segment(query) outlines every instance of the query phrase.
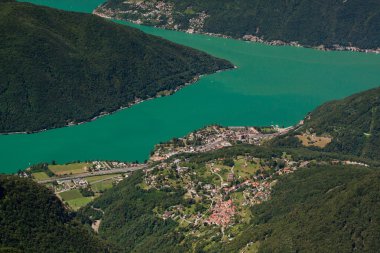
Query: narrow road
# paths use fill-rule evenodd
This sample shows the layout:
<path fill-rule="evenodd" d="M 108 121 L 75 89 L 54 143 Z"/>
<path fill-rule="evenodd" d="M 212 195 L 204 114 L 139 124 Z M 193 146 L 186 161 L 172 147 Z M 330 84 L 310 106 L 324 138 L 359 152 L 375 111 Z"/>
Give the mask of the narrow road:
<path fill-rule="evenodd" d="M 220 188 L 224 187 L 223 186 L 224 181 L 222 176 L 218 173 L 214 171 L 213 170 L 212 168 L 210 169 L 211 173 L 212 173 L 216 175 L 220 178 L 221 182 L 220 184 Z"/>
<path fill-rule="evenodd" d="M 93 172 L 84 173 L 61 177 L 53 177 L 48 179 L 37 181 L 37 182 L 42 184 L 47 183 L 49 183 L 53 182 L 57 180 L 69 180 L 77 178 L 83 178 L 91 176 L 95 176 L 111 174 L 124 173 L 131 172 L 139 170 L 146 168 L 146 167 L 145 163 L 144 165 L 133 167 L 118 168 Z"/>

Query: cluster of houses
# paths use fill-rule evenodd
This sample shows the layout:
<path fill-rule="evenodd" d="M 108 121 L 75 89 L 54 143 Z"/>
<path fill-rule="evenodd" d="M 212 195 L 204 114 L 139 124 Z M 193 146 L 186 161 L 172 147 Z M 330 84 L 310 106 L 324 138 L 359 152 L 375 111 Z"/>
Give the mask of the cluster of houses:
<path fill-rule="evenodd" d="M 89 184 L 87 180 L 82 178 L 74 178 L 76 179 L 64 180 L 57 180 L 57 186 L 55 187 L 55 191 L 57 192 L 61 192 L 70 190 L 74 189 L 87 188 Z"/>
<path fill-rule="evenodd" d="M 223 227 L 226 227 L 232 223 L 232 220 L 235 215 L 236 211 L 236 208 L 233 203 L 231 199 L 230 199 L 226 201 L 221 201 L 215 204 L 215 206 L 211 209 L 212 213 L 205 221 L 206 224 L 215 225 Z"/>
<path fill-rule="evenodd" d="M 124 10 L 119 9 L 115 9 L 109 8 L 105 5 L 100 6 L 92 12 L 94 14 L 106 18 L 121 18 L 137 24 L 143 24 L 144 22 L 155 23 L 159 24 L 162 19 L 164 19 L 168 25 L 173 25 L 174 22 L 172 13 L 173 11 L 173 4 L 162 1 L 124 1 Z M 172 28 L 176 29 L 176 27 L 172 27 Z"/>
<path fill-rule="evenodd" d="M 271 198 L 272 188 L 277 182 L 277 177 L 292 173 L 299 169 L 309 167 L 310 164 L 325 164 L 325 162 L 309 161 L 294 161 L 289 158 L 284 157 L 280 159 L 283 161 L 282 166 L 278 166 L 270 171 L 260 170 L 256 173 L 252 173 L 249 177 L 243 178 L 234 173 L 233 167 L 227 174 L 225 170 L 220 176 L 222 170 L 214 165 L 221 162 L 220 159 L 209 161 L 206 165 L 206 169 L 216 176 L 220 178 L 221 183 L 215 184 L 208 179 L 204 182 L 204 175 L 196 170 L 181 166 L 185 161 L 178 159 L 162 162 L 154 168 L 158 169 L 153 174 L 151 169 L 146 171 L 145 182 L 148 187 L 159 189 L 174 186 L 178 187 L 178 181 L 186 191 L 185 198 L 192 199 L 197 203 L 199 201 L 204 208 L 200 211 L 196 209 L 191 213 L 181 205 L 172 206 L 159 215 L 163 219 L 173 219 L 179 222 L 185 222 L 192 225 L 196 232 L 199 225 L 212 225 L 212 226 L 220 227 L 223 234 L 225 229 L 234 225 L 239 220 L 234 217 L 240 216 L 241 208 L 250 207 L 263 203 Z M 235 128 L 223 130 L 216 128 L 219 133 L 223 131 L 230 138 L 241 138 L 234 134 L 238 132 L 240 137 L 243 133 L 256 134 L 255 129 L 247 129 Z M 333 160 L 330 164 L 337 164 L 363 166 L 369 166 L 363 163 L 351 161 L 343 161 Z M 204 135 L 203 143 L 210 143 L 215 134 L 208 131 Z M 253 160 L 257 161 L 257 158 L 251 157 L 246 157 L 247 161 Z M 235 193 L 242 193 L 242 198 L 237 199 Z M 168 173 L 160 173 L 166 169 Z M 169 176 L 170 173 L 174 173 L 174 177 Z M 193 133 L 193 138 L 198 133 Z M 203 203 L 212 203 L 206 205 Z"/>
<path fill-rule="evenodd" d="M 302 45 L 295 41 L 291 42 L 286 42 L 279 40 L 275 40 L 267 41 L 261 37 L 254 35 L 245 35 L 241 38 L 246 41 L 264 43 L 269 45 L 280 46 L 288 45 L 292 46 L 301 47 Z"/>
<path fill-rule="evenodd" d="M 288 45 L 297 47 L 301 47 L 303 46 L 296 41 L 287 42 L 279 40 L 274 40 L 268 41 L 261 37 L 255 35 L 249 34 L 243 36 L 242 39 L 246 41 L 263 43 L 265 44 L 279 46 L 283 46 Z M 334 50 L 339 51 L 350 51 L 357 52 L 374 53 L 379 54 L 380 52 L 380 48 L 374 49 L 362 49 L 357 47 L 351 46 L 344 46 L 336 44 L 329 48 L 322 45 L 315 47 L 316 49 L 324 51 Z"/>
<path fill-rule="evenodd" d="M 131 167 L 136 167 L 141 166 L 141 164 L 135 163 L 120 162 L 114 161 L 93 161 L 92 164 L 93 166 L 87 169 L 90 171 L 95 171 L 108 170 L 120 168 Z"/>
<path fill-rule="evenodd" d="M 157 189 L 161 189 L 172 185 L 171 181 L 181 182 L 183 188 L 187 190 L 186 194 L 186 198 L 197 200 L 206 203 L 211 202 L 210 206 L 207 207 L 207 211 L 203 210 L 202 212 L 196 211 L 191 214 L 184 212 L 183 206 L 174 206 L 170 207 L 159 216 L 164 219 L 172 218 L 178 221 L 186 222 L 195 226 L 202 224 L 213 225 L 221 227 L 222 231 L 226 228 L 234 224 L 236 215 L 238 215 L 238 211 L 234 202 L 235 201 L 231 194 L 242 191 L 243 199 L 240 204 L 243 206 L 253 206 L 269 200 L 271 196 L 272 187 L 275 181 L 273 175 L 282 175 L 292 173 L 297 169 L 299 165 L 307 166 L 308 163 L 303 164 L 285 159 L 285 167 L 278 169 L 270 175 L 268 174 L 252 174 L 249 179 L 245 179 L 242 183 L 232 169 L 228 174 L 223 173 L 225 179 L 218 173 L 222 172 L 220 168 L 214 166 L 217 161 L 210 161 L 208 166 L 206 165 L 210 172 L 221 179 L 220 184 L 216 185 L 210 182 L 203 182 L 203 176 L 197 174 L 197 171 L 181 166 L 182 161 L 178 158 L 173 161 L 162 162 L 154 168 L 158 169 L 153 173 L 146 171 L 145 182 L 147 186 Z M 169 176 L 171 172 L 177 174 L 174 178 Z M 248 129 L 249 133 L 254 133 L 254 129 Z M 171 171 L 170 173 L 160 173 L 165 170 Z"/>
<path fill-rule="evenodd" d="M 170 158 L 170 157 L 179 153 L 193 153 L 206 152 L 231 146 L 237 143 L 242 143 L 259 145 L 264 141 L 272 138 L 280 134 L 286 134 L 291 128 L 281 129 L 273 128 L 273 133 L 268 133 L 268 134 L 259 132 L 255 127 L 230 127 L 210 126 L 190 134 L 183 138 L 176 139 L 163 144 L 156 145 L 155 150 L 150 159 L 152 161 L 161 161 Z"/>
<path fill-rule="evenodd" d="M 200 13 L 197 13 L 197 16 L 194 17 L 189 20 L 189 27 L 187 31 L 186 32 L 191 34 L 195 32 L 202 32 L 205 22 L 205 21 L 208 16 L 205 11 Z"/>

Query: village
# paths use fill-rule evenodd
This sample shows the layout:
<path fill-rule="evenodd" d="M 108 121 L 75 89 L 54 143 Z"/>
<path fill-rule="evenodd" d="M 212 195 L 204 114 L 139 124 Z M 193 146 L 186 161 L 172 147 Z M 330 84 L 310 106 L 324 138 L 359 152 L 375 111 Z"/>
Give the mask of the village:
<path fill-rule="evenodd" d="M 163 212 L 157 215 L 163 219 L 171 218 L 182 224 L 192 227 L 191 233 L 196 233 L 201 231 L 204 226 L 213 226 L 224 235 L 227 230 L 240 222 L 244 222 L 247 212 L 254 206 L 270 199 L 272 187 L 276 184 L 278 175 L 280 176 L 291 173 L 302 167 L 307 167 L 308 162 L 294 162 L 285 154 L 280 158 L 275 158 L 268 160 L 252 157 L 254 156 L 240 156 L 235 158 L 231 161 L 226 159 L 219 159 L 206 162 L 203 168 L 191 169 L 192 164 L 185 160 L 177 159 L 170 161 L 162 162 L 157 166 L 152 169 L 146 171 L 143 188 L 164 189 L 180 185 L 186 192 L 184 196 L 191 203 L 191 207 L 185 207 L 181 205 L 172 206 Z"/>
<path fill-rule="evenodd" d="M 263 158 L 248 155 L 229 158 L 220 158 L 208 161 L 201 166 L 193 164 L 186 158 L 178 158 L 165 160 L 145 171 L 144 183 L 140 186 L 144 189 L 153 189 L 162 190 L 181 187 L 185 192 L 184 197 L 188 205 L 178 205 L 172 206 L 161 212 L 157 212 L 157 216 L 163 219 L 173 219 L 187 229 L 191 235 L 200 235 L 208 228 L 213 227 L 215 233 L 220 233 L 223 239 L 233 240 L 233 227 L 246 222 L 253 207 L 271 199 L 272 188 L 276 185 L 280 177 L 311 166 L 325 165 L 327 161 L 307 160 L 293 160 L 291 155 L 284 153 L 281 157 Z M 351 165 L 368 167 L 364 163 L 349 161 L 332 160 L 327 163 L 334 165 Z M 242 135 L 236 135 L 236 129 L 232 128 L 234 132 L 228 131 L 230 137 L 235 138 Z M 249 131 L 253 134 L 254 130 L 249 128 L 243 132 Z M 190 140 L 199 133 L 191 134 Z M 213 134 L 202 140 L 208 140 Z M 237 133 L 243 133 L 241 129 Z M 210 132 L 204 129 L 202 131 Z"/>
<path fill-rule="evenodd" d="M 172 4 L 161 1 L 125 1 L 123 5 L 128 6 L 127 10 L 123 10 L 117 9 L 118 10 L 113 10 L 100 6 L 92 12 L 93 14 L 107 18 L 124 19 L 137 24 L 141 24 L 147 22 L 155 25 L 160 23 L 162 19 L 166 19 L 168 24 L 173 24 L 174 22 L 172 15 L 173 8 Z"/>
<path fill-rule="evenodd" d="M 182 27 L 175 23 L 173 15 L 174 15 L 174 4 L 162 1 L 125 1 L 124 4 L 127 7 L 126 10 L 119 10 L 121 9 L 114 10 L 108 9 L 103 6 L 98 7 L 93 13 L 93 14 L 107 18 L 111 18 L 122 19 L 127 20 L 136 24 L 149 24 L 153 25 L 157 27 L 167 28 L 177 30 L 184 30 Z M 208 16 L 205 12 L 196 13 L 191 9 L 185 11 L 193 16 L 189 21 L 189 26 L 184 31 L 188 33 L 198 33 L 202 32 L 205 21 Z"/>
<path fill-rule="evenodd" d="M 162 213 L 158 214 L 161 218 L 166 219 L 170 218 L 196 227 L 204 225 L 220 227 L 222 234 L 227 229 L 243 219 L 252 206 L 259 204 L 270 199 L 271 189 L 276 183 L 279 176 L 289 174 L 299 169 L 308 167 L 310 163 L 319 164 L 315 161 L 293 161 L 291 156 L 284 153 L 282 157 L 273 157 L 269 159 L 264 159 L 250 155 L 235 157 L 228 159 L 222 158 L 206 162 L 203 167 L 195 169 L 194 165 L 180 156 L 173 156 L 187 153 L 198 154 L 233 146 L 237 144 L 250 144 L 258 146 L 277 136 L 285 134 L 303 125 L 303 120 L 296 125 L 285 129 L 277 126 L 261 127 L 225 127 L 214 125 L 195 131 L 182 138 L 174 138 L 167 142 L 156 145 L 147 164 L 132 163 L 113 161 L 74 162 L 62 165 L 52 164 L 41 164 L 27 169 L 18 174 L 22 177 L 31 177 L 50 188 L 68 207 L 76 210 L 85 205 L 126 178 L 136 170 L 144 170 L 145 174 L 143 189 L 162 189 L 179 185 L 186 190 L 185 197 L 194 202 L 194 206 L 189 209 L 182 206 L 174 206 Z M 329 162 L 334 165 L 341 165 L 368 166 L 362 162 L 333 160 Z"/>
<path fill-rule="evenodd" d="M 277 126 L 263 127 L 259 128 L 251 127 L 224 127 L 215 125 L 209 126 L 191 133 L 183 138 L 175 138 L 166 143 L 156 145 L 150 160 L 154 162 L 161 161 L 180 153 L 193 153 L 206 152 L 219 149 L 241 143 L 248 144 L 261 145 L 263 142 L 280 135 L 285 134 L 303 124 L 302 120 L 298 125 L 286 128 L 280 128 Z"/>

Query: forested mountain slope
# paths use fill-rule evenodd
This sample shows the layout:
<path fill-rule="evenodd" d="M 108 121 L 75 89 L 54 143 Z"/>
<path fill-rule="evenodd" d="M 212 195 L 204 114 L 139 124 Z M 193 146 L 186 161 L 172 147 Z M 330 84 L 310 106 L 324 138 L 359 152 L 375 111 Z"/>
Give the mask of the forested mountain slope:
<path fill-rule="evenodd" d="M 273 198 L 269 201 L 252 210 L 253 222 L 246 230 L 229 245 L 224 248 L 224 252 L 230 252 L 242 245 L 253 241 L 257 241 L 258 252 L 368 252 L 374 252 L 380 245 L 377 239 L 380 235 L 380 215 L 376 210 L 380 207 L 379 200 L 380 180 L 380 174 L 378 169 L 373 171 L 361 168 L 350 168 L 322 166 L 299 171 L 282 179 L 274 189 Z"/>
<path fill-rule="evenodd" d="M 75 123 L 90 119 L 104 112 L 110 112 L 134 102 L 136 98 L 143 99 L 155 96 L 159 91 L 174 90 L 179 86 L 192 81 L 198 76 L 233 67 L 229 62 L 183 46 L 178 45 L 157 37 L 146 34 L 136 29 L 116 24 L 93 15 L 67 12 L 25 3 L 7 1 L 0 4 L 0 132 L 31 131 L 63 126 L 71 122 Z"/>
<path fill-rule="evenodd" d="M 344 46 L 353 46 L 368 49 L 380 48 L 380 2 L 376 0 L 350 0 L 346 1 L 340 0 L 293 0 L 289 1 L 277 0 L 210 0 L 206 1 L 200 0 L 152 0 L 138 1 L 110 0 L 96 11 L 109 16 L 141 22 L 145 24 L 161 26 L 168 28 L 227 35 L 236 38 L 242 38 L 246 36 L 255 36 L 266 41 L 280 40 L 287 42 L 296 41 L 303 45 L 310 46 L 324 45 L 330 48 L 337 44 Z"/>
<path fill-rule="evenodd" d="M 356 94 L 341 100 L 329 102 L 319 107 L 311 113 L 309 117 L 305 120 L 305 124 L 299 129 L 291 133 L 287 136 L 274 140 L 274 146 L 299 146 L 301 145 L 296 136 L 303 134 L 309 137 L 310 147 L 314 149 L 313 140 L 323 136 L 331 138 L 331 142 L 321 149 L 325 151 L 341 152 L 361 157 L 380 160 L 380 151 L 379 147 L 380 141 L 380 88 L 372 89 L 371 90 Z"/>
<path fill-rule="evenodd" d="M 73 214 L 66 211 L 61 202 L 52 192 L 43 186 L 37 184 L 28 179 L 23 179 L 13 176 L 0 175 L 0 226 L 1 230 L 0 239 L 0 252 L 108 252 L 110 248 L 106 243 L 95 236 L 94 234 L 79 223 L 73 221 Z"/>
<path fill-rule="evenodd" d="M 85 222 L 101 219 L 99 235 L 120 247 L 125 252 L 296 252 L 373 252 L 380 246 L 377 239 L 380 235 L 379 197 L 380 177 L 379 170 L 361 166 L 330 166 L 326 156 L 323 160 L 315 151 L 302 154 L 302 150 L 287 150 L 287 156 L 282 155 L 285 150 L 238 145 L 229 148 L 202 154 L 183 154 L 159 164 L 156 169 L 144 173 L 139 171 L 94 201 L 94 203 L 81 211 L 80 215 Z M 227 160 L 236 163 L 233 170 L 236 177 L 232 182 L 227 179 L 231 168 L 225 165 Z M 309 165 L 305 167 L 299 165 L 309 161 Z M 293 173 L 286 174 L 291 169 Z"/>

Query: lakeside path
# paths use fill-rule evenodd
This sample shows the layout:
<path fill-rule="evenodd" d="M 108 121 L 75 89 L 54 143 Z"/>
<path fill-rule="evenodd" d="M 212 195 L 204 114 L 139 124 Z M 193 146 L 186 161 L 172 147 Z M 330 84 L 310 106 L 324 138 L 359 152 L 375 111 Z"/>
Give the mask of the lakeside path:
<path fill-rule="evenodd" d="M 139 170 L 141 170 L 147 167 L 145 164 L 141 164 L 143 165 L 132 167 L 119 168 L 108 170 L 107 170 L 92 172 L 85 173 L 73 175 L 62 177 L 53 177 L 48 179 L 37 181 L 37 182 L 42 184 L 49 183 L 59 180 L 63 181 L 64 180 L 68 180 L 87 177 L 112 174 L 124 173 L 133 172 Z"/>

